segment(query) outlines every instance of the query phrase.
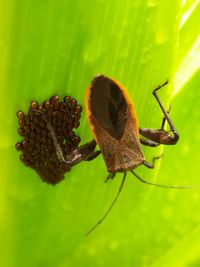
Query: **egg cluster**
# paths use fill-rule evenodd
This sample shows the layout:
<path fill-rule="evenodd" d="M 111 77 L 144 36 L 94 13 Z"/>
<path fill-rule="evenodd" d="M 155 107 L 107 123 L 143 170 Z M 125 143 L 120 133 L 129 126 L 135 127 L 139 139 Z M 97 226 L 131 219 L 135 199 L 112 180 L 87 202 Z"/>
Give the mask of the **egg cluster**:
<path fill-rule="evenodd" d="M 64 173 L 70 171 L 71 165 L 63 162 L 60 158 L 54 142 L 51 135 L 55 135 L 57 144 L 59 144 L 64 156 L 69 155 L 73 150 L 77 148 L 81 140 L 79 136 L 75 135 L 73 129 L 79 128 L 82 108 L 75 99 L 68 96 L 64 97 L 63 101 L 60 101 L 58 96 L 54 96 L 40 105 L 36 101 L 32 101 L 27 115 L 21 111 L 17 112 L 18 121 L 20 126 L 17 131 L 19 135 L 24 139 L 15 145 L 16 149 L 22 153 L 20 157 L 21 161 L 27 166 L 33 168 L 39 175 L 43 181 L 54 185 L 64 178 Z M 51 125 L 50 129 L 47 124 Z"/>

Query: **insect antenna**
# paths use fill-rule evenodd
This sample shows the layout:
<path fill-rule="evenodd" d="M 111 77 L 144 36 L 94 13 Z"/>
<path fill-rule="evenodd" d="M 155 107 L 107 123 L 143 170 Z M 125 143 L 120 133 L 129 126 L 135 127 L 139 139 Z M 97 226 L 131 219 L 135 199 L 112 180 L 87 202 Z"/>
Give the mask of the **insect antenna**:
<path fill-rule="evenodd" d="M 162 187 L 160 188 L 165 188 L 180 189 L 191 189 L 196 187 L 194 186 L 172 186 L 162 185 L 146 181 L 143 179 L 141 177 L 131 170 L 130 172 L 140 181 L 143 183 L 153 186 Z"/>
<path fill-rule="evenodd" d="M 128 173 L 124 172 L 123 178 L 121 183 L 117 194 L 114 199 L 112 203 L 102 218 L 84 235 L 87 236 L 97 228 L 104 220 L 110 212 L 111 211 L 119 196 L 121 192 L 126 178 L 126 174 Z"/>

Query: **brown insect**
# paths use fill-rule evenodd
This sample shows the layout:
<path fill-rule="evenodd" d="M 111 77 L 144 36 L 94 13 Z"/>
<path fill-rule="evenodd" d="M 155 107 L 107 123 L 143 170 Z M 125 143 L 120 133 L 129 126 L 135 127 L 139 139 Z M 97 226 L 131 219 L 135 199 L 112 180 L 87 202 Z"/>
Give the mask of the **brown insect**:
<path fill-rule="evenodd" d="M 77 164 L 83 160 L 91 160 L 96 158 L 101 152 L 109 173 L 106 180 L 113 179 L 118 172 L 123 172 L 123 178 L 117 194 L 108 210 L 100 220 L 88 231 L 86 235 L 90 233 L 103 221 L 110 211 L 115 203 L 123 187 L 126 177 L 127 172 L 129 171 L 138 179 L 142 182 L 150 185 L 168 188 L 188 188 L 190 187 L 178 186 L 167 186 L 149 182 L 146 181 L 136 174 L 133 170 L 140 165 L 143 165 L 149 168 L 155 168 L 155 161 L 161 157 L 154 157 L 151 163 L 146 161 L 142 151 L 141 144 L 146 146 L 155 147 L 161 144 L 168 145 L 175 145 L 179 139 L 179 135 L 170 118 L 168 113 L 162 104 L 157 94 L 157 91 L 168 84 L 168 80 L 153 90 L 153 95 L 158 103 L 164 116 L 161 127 L 160 129 L 139 128 L 136 112 L 133 104 L 125 88 L 118 82 L 103 75 L 100 75 L 95 77 L 87 91 L 85 101 L 87 116 L 94 139 L 94 140 L 75 150 Z M 56 146 L 59 157 L 65 164 L 70 164 L 71 160 L 69 157 L 64 155 L 62 149 L 58 148 L 58 142 L 52 128 L 51 133 L 54 138 L 54 145 Z M 164 126 L 166 121 L 169 123 L 170 131 L 165 131 Z M 100 151 L 95 151 L 96 142 L 99 145 Z M 75 154 L 72 152 L 73 158 Z"/>
<path fill-rule="evenodd" d="M 118 192 L 112 204 L 103 217 L 98 221 L 96 225 L 89 230 L 87 234 L 91 233 L 105 218 L 111 210 L 121 191 L 126 177 L 127 171 L 129 171 L 138 179 L 142 182 L 150 185 L 168 188 L 189 188 L 182 186 L 168 186 L 147 182 L 136 174 L 133 170 L 140 165 L 143 165 L 149 168 L 154 168 L 156 160 L 161 157 L 154 157 L 151 163 L 146 161 L 142 151 L 141 144 L 152 147 L 155 147 L 161 144 L 168 145 L 175 145 L 180 137 L 170 118 L 168 113 L 162 104 L 157 94 L 157 91 L 168 84 L 168 80 L 153 90 L 153 95 L 158 103 L 162 111 L 164 116 L 161 127 L 160 129 L 139 128 L 136 112 L 133 104 L 125 88 L 118 82 L 103 75 L 99 75 L 93 79 L 93 81 L 87 91 L 85 101 L 87 117 L 95 140 L 99 146 L 101 152 L 108 170 L 109 174 L 106 180 L 113 179 L 118 172 L 124 173 L 122 181 Z M 170 127 L 170 131 L 164 130 L 164 127 L 166 120 Z"/>

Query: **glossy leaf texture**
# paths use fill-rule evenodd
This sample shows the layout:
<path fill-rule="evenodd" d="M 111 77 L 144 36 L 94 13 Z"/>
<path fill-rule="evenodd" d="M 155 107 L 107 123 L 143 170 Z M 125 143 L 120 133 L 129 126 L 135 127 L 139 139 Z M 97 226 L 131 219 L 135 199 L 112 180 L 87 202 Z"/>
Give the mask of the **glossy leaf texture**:
<path fill-rule="evenodd" d="M 112 0 L 76 1 L 0 0 L 0 49 L 1 53 L 0 74 L 0 159 L 1 163 L 0 210 L 0 266 L 9 267 L 45 266 L 52 267 L 85 266 L 98 267 L 102 266 L 173 267 L 199 266 L 200 261 L 199 252 L 200 230 L 199 189 L 185 190 L 178 190 L 154 188 L 141 184 L 129 173 L 119 200 L 109 216 L 99 228 L 85 239 L 84 234 L 92 227 L 105 212 L 116 194 L 123 175 L 118 174 L 114 180 L 104 183 L 107 174 L 105 165 L 101 156 L 90 162 L 82 162 L 65 175 L 65 180 L 54 186 L 43 183 L 36 173 L 22 164 L 19 159 L 19 154 L 15 149 L 15 143 L 20 139 L 16 132 L 18 126 L 16 114 L 17 110 L 27 110 L 31 101 L 36 100 L 41 103 L 53 95 L 63 96 L 68 95 L 77 99 L 83 107 L 80 127 L 75 131 L 82 138 L 82 144 L 91 140 L 92 136 L 85 116 L 84 97 L 87 87 L 94 76 L 101 73 L 118 80 L 127 88 L 136 108 L 140 127 L 161 127 L 162 115 L 152 95 L 152 90 L 169 78 L 170 84 L 160 92 L 160 96 L 167 109 L 172 103 L 170 114 L 180 133 L 180 141 L 175 147 L 144 148 L 146 159 L 150 161 L 153 156 L 164 152 L 164 156 L 158 164 L 155 170 L 147 170 L 142 166 L 135 171 L 147 180 L 169 185 L 198 185 L 200 156 L 199 151 L 200 131 L 199 127 L 200 113 L 199 108 L 200 68 L 200 32 L 199 28 L 200 6 L 199 1 L 191 0 L 185 1 L 143 0 L 129 1 Z"/>

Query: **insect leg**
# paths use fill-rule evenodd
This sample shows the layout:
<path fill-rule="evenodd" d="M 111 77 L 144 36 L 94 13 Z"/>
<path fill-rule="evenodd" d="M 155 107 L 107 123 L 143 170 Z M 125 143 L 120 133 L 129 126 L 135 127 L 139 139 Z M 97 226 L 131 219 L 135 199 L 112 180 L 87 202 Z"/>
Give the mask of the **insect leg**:
<path fill-rule="evenodd" d="M 100 153 L 94 151 L 96 146 L 96 144 L 95 140 L 93 140 L 85 144 L 74 150 L 68 155 L 67 154 L 64 158 L 63 152 L 58 142 L 53 128 L 49 122 L 47 125 L 47 126 L 49 129 L 58 155 L 61 161 L 64 163 L 72 165 L 75 165 L 85 160 L 90 160 L 98 156 Z"/>
<path fill-rule="evenodd" d="M 58 156 L 61 162 L 71 165 L 75 165 L 81 162 L 81 161 L 88 160 L 88 161 L 93 159 L 99 155 L 100 153 L 100 151 L 94 151 L 96 144 L 95 140 L 93 140 L 85 144 L 74 150 L 69 154 L 65 156 L 64 157 L 63 152 L 57 140 L 57 139 L 56 135 L 52 126 L 49 122 L 47 122 L 47 126 L 50 131 Z"/>
<path fill-rule="evenodd" d="M 165 140 L 166 144 L 176 144 L 179 138 L 179 135 L 177 131 L 170 118 L 168 112 L 169 114 L 169 111 L 167 112 L 164 107 L 157 94 L 157 91 L 169 83 L 168 82 L 167 80 L 166 82 L 154 89 L 153 94 L 157 101 L 164 115 L 164 117 L 167 121 L 169 125 L 172 132 L 173 132 L 173 136 L 169 135 L 168 139 Z M 165 130 L 160 129 L 163 131 Z"/>
<path fill-rule="evenodd" d="M 61 161 L 64 163 L 72 165 L 75 165 L 79 163 L 84 160 L 90 160 L 98 156 L 100 153 L 94 151 L 96 146 L 96 142 L 97 141 L 93 140 L 85 144 L 74 150 L 68 155 L 67 154 L 64 158 L 63 152 L 57 140 L 57 138 L 54 130 L 51 124 L 47 121 L 46 120 L 47 126 L 50 132 L 58 155 Z"/>
<path fill-rule="evenodd" d="M 161 109 L 164 115 L 164 118 L 162 124 L 161 129 L 155 129 L 141 128 L 139 129 L 139 133 L 148 139 L 155 142 L 160 144 L 171 145 L 176 144 L 179 138 L 179 135 L 169 116 L 169 111 L 166 111 L 164 107 L 157 94 L 157 91 L 169 83 L 168 82 L 167 80 L 166 82 L 154 89 L 153 94 Z M 162 128 L 164 128 L 165 121 L 167 121 L 173 134 L 172 136 L 170 133 L 171 132 L 166 131 Z"/>
<path fill-rule="evenodd" d="M 166 117 L 164 117 L 162 121 L 161 128 L 159 129 L 164 130 L 166 119 Z M 168 116 L 171 109 L 171 105 L 170 105 L 168 111 L 167 109 Z"/>
<path fill-rule="evenodd" d="M 111 179 L 111 180 L 114 179 L 114 178 L 116 174 L 117 173 L 109 173 L 104 182 L 106 183 L 107 181 Z"/>
<path fill-rule="evenodd" d="M 153 157 L 152 162 L 152 163 L 145 161 L 144 160 L 143 165 L 147 167 L 148 168 L 149 168 L 153 169 L 155 166 L 155 164 L 156 160 L 160 159 L 163 155 L 159 155 L 161 156 L 157 156 Z"/>
<path fill-rule="evenodd" d="M 63 152 L 57 140 L 57 138 L 54 130 L 50 122 L 48 121 L 47 116 L 44 112 L 40 110 L 36 110 L 32 108 L 31 107 L 31 111 L 34 112 L 39 115 L 40 114 L 42 118 L 46 123 L 46 125 L 50 133 L 56 150 L 58 157 L 60 161 L 69 165 L 72 165 L 71 160 L 69 160 L 65 159 L 64 154 L 63 156 Z"/>
<path fill-rule="evenodd" d="M 85 161 L 89 161 L 97 157 L 101 152 L 102 151 L 95 151 L 96 143 L 96 141 L 94 140 L 91 141 L 81 146 L 73 151 L 72 152 L 70 155 L 71 158 L 72 156 L 72 165 L 75 165 L 84 160 Z"/>
<path fill-rule="evenodd" d="M 94 151 L 96 146 L 96 142 L 97 141 L 93 140 L 85 144 L 74 150 L 68 155 L 64 156 L 60 145 L 58 142 L 56 134 L 52 125 L 48 120 L 45 114 L 41 111 L 31 109 L 31 111 L 41 114 L 42 117 L 46 123 L 48 129 L 50 133 L 58 156 L 60 161 L 69 165 L 75 165 L 79 163 L 84 160 L 91 160 L 98 156 L 100 153 L 100 151 Z"/>
<path fill-rule="evenodd" d="M 152 147 L 156 147 L 156 146 L 160 145 L 160 144 L 150 140 L 146 139 L 140 138 L 140 143 L 144 145 Z"/>
<path fill-rule="evenodd" d="M 159 184 L 146 181 L 134 172 L 131 170 L 131 172 L 140 182 L 153 186 L 162 187 L 160 188 L 165 188 L 180 189 L 191 189 L 195 187 L 193 186 L 175 186 L 161 185 Z"/>
<path fill-rule="evenodd" d="M 70 159 L 66 160 L 68 159 L 65 159 L 64 155 L 59 143 L 58 143 L 56 135 L 54 130 L 51 124 L 46 118 L 47 117 L 44 117 L 45 123 L 46 121 L 47 128 L 48 128 L 52 138 L 57 154 L 60 161 L 67 164 L 71 165 L 72 164 Z"/>
<path fill-rule="evenodd" d="M 86 161 L 90 161 L 96 158 L 101 152 L 102 151 L 94 151 L 90 153 L 84 160 Z"/>

